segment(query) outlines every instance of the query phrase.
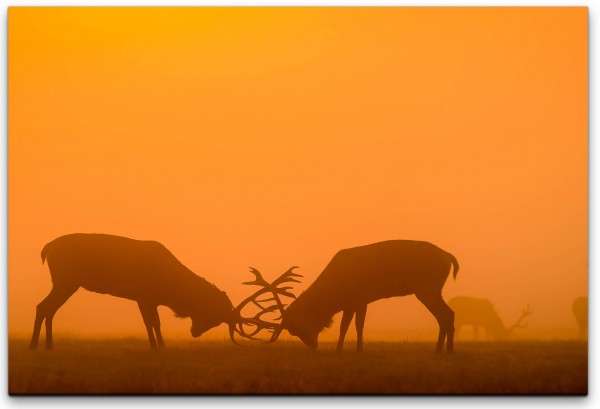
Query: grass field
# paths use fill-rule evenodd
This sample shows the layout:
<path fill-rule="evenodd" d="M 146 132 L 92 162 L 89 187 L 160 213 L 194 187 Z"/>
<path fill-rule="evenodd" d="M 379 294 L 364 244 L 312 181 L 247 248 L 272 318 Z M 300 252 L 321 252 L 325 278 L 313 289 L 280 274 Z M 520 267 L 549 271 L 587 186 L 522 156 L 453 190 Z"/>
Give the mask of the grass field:
<path fill-rule="evenodd" d="M 351 343 L 346 346 L 346 352 L 334 353 L 332 344 L 322 344 L 317 352 L 308 351 L 301 343 L 287 341 L 241 348 L 227 342 L 207 341 L 170 341 L 165 350 L 153 351 L 148 348 L 147 341 L 134 339 L 94 340 L 56 339 L 54 351 L 29 351 L 27 340 L 13 339 L 9 341 L 9 393 L 14 394 L 271 394 L 557 394 L 587 394 L 587 342 L 567 341 L 459 342 L 453 355 L 435 355 L 433 342 L 366 342 L 364 353 L 356 354 Z"/>

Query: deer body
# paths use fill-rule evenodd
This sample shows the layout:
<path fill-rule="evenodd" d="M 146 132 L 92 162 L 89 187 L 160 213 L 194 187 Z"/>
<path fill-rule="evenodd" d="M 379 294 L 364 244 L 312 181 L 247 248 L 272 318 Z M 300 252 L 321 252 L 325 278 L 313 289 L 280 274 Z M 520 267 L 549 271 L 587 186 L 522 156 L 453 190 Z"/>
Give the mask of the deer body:
<path fill-rule="evenodd" d="M 52 348 L 52 322 L 54 314 L 80 287 L 90 291 L 137 301 L 147 331 L 151 347 L 164 347 L 157 307 L 163 305 L 171 308 L 178 317 L 190 317 L 192 321 L 191 335 L 197 337 L 209 329 L 230 320 L 233 306 L 225 293 L 195 274 L 182 264 L 162 244 L 152 241 L 143 241 L 103 234 L 73 234 L 60 237 L 48 243 L 41 252 L 42 262 L 46 261 L 50 270 L 53 286 L 49 295 L 37 306 L 33 333 L 30 347 L 34 350 L 37 346 L 42 323 L 46 322 L 46 349 Z"/>
<path fill-rule="evenodd" d="M 466 297 L 460 297 L 452 298 L 448 303 L 455 313 L 455 326 L 457 332 L 463 325 L 470 325 L 474 327 L 475 339 L 478 339 L 479 327 L 483 328 L 486 334 L 489 339 L 504 339 L 509 337 L 502 321 L 489 300 L 480 298 Z"/>
<path fill-rule="evenodd" d="M 517 323 L 506 329 L 502 320 L 497 313 L 492 303 L 486 299 L 463 296 L 459 296 L 449 300 L 448 305 L 455 311 L 455 326 L 457 332 L 463 325 L 468 325 L 473 326 L 475 339 L 478 339 L 479 326 L 484 329 L 488 339 L 502 340 L 510 338 L 513 329 L 518 327 L 523 318 L 531 314 L 529 309 L 525 310 L 517 322 Z"/>
<path fill-rule="evenodd" d="M 574 301 L 572 306 L 572 310 L 578 325 L 579 330 L 579 334 L 581 338 L 586 338 L 588 334 L 588 297 L 577 297 Z"/>
<path fill-rule="evenodd" d="M 343 311 L 337 350 L 342 349 L 346 332 L 353 316 L 356 314 L 357 350 L 362 351 L 364 321 L 368 304 L 379 299 L 415 294 L 436 318 L 440 329 L 436 350 L 440 352 L 447 336 L 447 352 L 453 352 L 454 314 L 442 299 L 441 291 L 452 267 L 455 278 L 458 270 L 458 264 L 454 256 L 427 242 L 402 240 L 392 240 L 343 250 L 337 253 L 314 283 L 284 311 L 282 325 L 293 335 L 298 335 L 311 349 L 316 349 L 319 331 L 330 325 L 332 316 L 339 311 Z"/>

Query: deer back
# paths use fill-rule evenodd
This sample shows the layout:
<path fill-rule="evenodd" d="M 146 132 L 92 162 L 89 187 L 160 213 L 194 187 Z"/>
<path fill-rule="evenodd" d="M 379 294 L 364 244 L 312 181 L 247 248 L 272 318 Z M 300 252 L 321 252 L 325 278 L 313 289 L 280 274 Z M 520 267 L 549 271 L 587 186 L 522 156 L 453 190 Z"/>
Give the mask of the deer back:
<path fill-rule="evenodd" d="M 42 261 L 47 260 L 53 282 L 65 285 L 79 286 L 91 291 L 139 301 L 143 300 L 158 305 L 166 305 L 172 308 L 179 316 L 189 316 L 189 311 L 204 309 L 199 304 L 210 303 L 223 298 L 224 294 L 213 285 L 195 274 L 181 263 L 166 247 L 156 241 L 144 241 L 103 234 L 84 234 L 78 233 L 60 237 L 48 243 L 42 250 Z"/>

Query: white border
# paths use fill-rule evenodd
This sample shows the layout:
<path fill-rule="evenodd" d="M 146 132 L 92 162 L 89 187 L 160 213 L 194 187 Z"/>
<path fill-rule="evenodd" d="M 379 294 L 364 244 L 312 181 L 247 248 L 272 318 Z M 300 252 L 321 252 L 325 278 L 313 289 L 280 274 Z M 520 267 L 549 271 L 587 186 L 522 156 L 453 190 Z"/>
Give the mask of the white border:
<path fill-rule="evenodd" d="M 589 87 L 589 152 L 590 164 L 589 207 L 589 269 L 590 315 L 589 396 L 585 398 L 561 397 L 353 397 L 263 397 L 259 398 L 245 397 L 96 397 L 92 398 L 76 397 L 8 397 L 7 384 L 7 273 L 7 230 L 2 228 L 0 252 L 1 279 L 0 326 L 0 349 L 4 354 L 4 359 L 0 359 L 2 367 L 0 371 L 0 404 L 4 407 L 21 407 L 42 406 L 54 408 L 113 406 L 119 408 L 135 406 L 142 407 L 178 406 L 197 407 L 224 407 L 242 406 L 256 408 L 314 406 L 318 407 L 335 406 L 362 407 L 366 406 L 389 407 L 431 407 L 442 406 L 448 409 L 457 408 L 499 407 L 512 406 L 517 408 L 578 406 L 583 407 L 597 407 L 600 402 L 598 398 L 599 384 L 597 375 L 598 365 L 598 352 L 592 345 L 597 338 L 597 325 L 600 312 L 593 296 L 598 293 L 598 286 L 594 276 L 596 269 L 595 255 L 598 245 L 594 239 L 598 224 L 593 212 L 595 198 L 598 167 L 594 166 L 593 159 L 598 156 L 598 144 L 593 142 L 596 135 L 594 118 L 598 116 L 598 108 L 594 103 L 598 85 L 592 68 L 597 66 L 597 31 L 593 24 L 600 8 L 591 1 L 579 1 L 575 2 L 546 0 L 531 1 L 461 1 L 457 2 L 440 0 L 423 2 L 394 0 L 360 1 L 311 0 L 205 1 L 179 0 L 170 5 L 167 1 L 152 0 L 122 1 L 117 0 L 95 1 L 67 0 L 53 2 L 45 0 L 9 0 L 0 10 L 3 29 L 0 30 L 0 46 L 2 63 L 0 67 L 1 86 L 3 91 L 0 101 L 0 129 L 4 130 L 3 139 L 0 143 L 0 157 L 4 162 L 0 169 L 0 214 L 5 227 L 7 222 L 7 177 L 6 173 L 7 109 L 6 77 L 7 73 L 7 6 L 195 6 L 202 5 L 225 6 L 387 6 L 589 6 L 589 72 L 590 76 Z"/>

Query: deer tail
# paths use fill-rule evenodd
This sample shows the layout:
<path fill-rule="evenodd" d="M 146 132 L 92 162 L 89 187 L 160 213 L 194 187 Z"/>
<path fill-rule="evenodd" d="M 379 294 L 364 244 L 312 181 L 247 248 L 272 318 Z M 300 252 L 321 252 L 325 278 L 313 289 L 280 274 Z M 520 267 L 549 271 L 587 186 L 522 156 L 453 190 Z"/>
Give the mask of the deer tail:
<path fill-rule="evenodd" d="M 459 265 L 457 260 L 452 254 L 448 253 L 447 254 L 447 255 L 453 267 L 453 277 L 455 281 L 456 279 L 456 277 L 459 269 Z"/>
<path fill-rule="evenodd" d="M 45 261 L 47 256 L 46 256 L 48 249 L 50 243 L 49 243 L 45 245 L 41 252 L 42 265 Z"/>

